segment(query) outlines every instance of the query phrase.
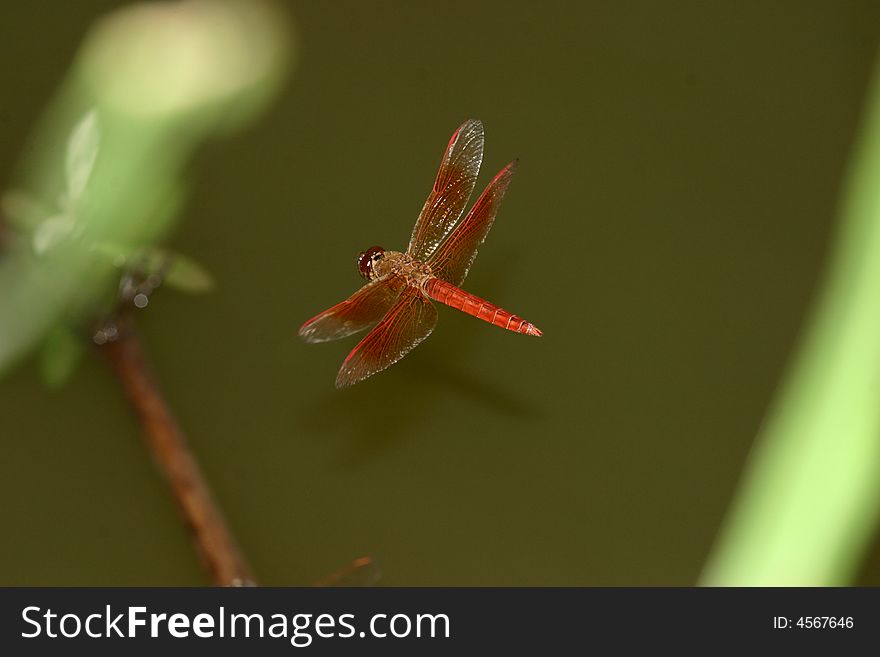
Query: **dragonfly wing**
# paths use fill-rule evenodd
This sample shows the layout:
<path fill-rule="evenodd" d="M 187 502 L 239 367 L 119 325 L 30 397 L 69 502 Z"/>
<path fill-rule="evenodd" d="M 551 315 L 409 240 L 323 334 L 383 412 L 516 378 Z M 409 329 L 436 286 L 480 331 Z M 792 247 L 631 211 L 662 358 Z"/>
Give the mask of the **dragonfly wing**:
<path fill-rule="evenodd" d="M 432 190 L 425 203 L 413 230 L 407 252 L 422 263 L 433 253 L 461 216 L 473 191 L 482 160 L 484 141 L 483 125 L 479 120 L 471 119 L 462 124 L 453 135 L 446 150 Z"/>
<path fill-rule="evenodd" d="M 436 324 L 437 312 L 433 305 L 417 288 L 410 287 L 401 293 L 394 304 L 382 319 L 361 341 L 350 353 L 343 363 L 336 380 L 336 388 L 342 388 L 352 385 L 390 366 L 399 360 L 429 335 Z"/>
<path fill-rule="evenodd" d="M 362 287 L 347 299 L 307 321 L 299 330 L 299 336 L 307 342 L 322 342 L 342 338 L 365 329 L 379 321 L 393 305 L 406 283 L 393 274 L 370 282 Z"/>
<path fill-rule="evenodd" d="M 427 261 L 434 275 L 459 286 L 466 276 L 471 265 L 476 257 L 478 248 L 484 240 L 492 225 L 517 164 L 516 159 L 501 170 L 483 192 L 465 218 Z"/>

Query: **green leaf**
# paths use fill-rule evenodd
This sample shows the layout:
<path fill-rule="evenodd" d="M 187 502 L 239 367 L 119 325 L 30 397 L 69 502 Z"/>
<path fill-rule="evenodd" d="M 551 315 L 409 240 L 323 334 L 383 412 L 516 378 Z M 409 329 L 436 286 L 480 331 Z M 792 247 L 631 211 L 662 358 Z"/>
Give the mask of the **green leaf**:
<path fill-rule="evenodd" d="M 98 151 L 100 136 L 96 110 L 91 110 L 82 118 L 74 128 L 68 141 L 66 154 L 67 202 L 72 203 L 81 197 L 93 170 Z"/>
<path fill-rule="evenodd" d="M 72 234 L 75 226 L 75 220 L 70 214 L 59 214 L 54 216 L 46 218 L 36 228 L 33 234 L 32 245 L 34 252 L 41 256 Z"/>
<path fill-rule="evenodd" d="M 229 0 L 210 2 L 197 0 L 179 3 L 132 3 L 97 21 L 80 47 L 75 61 L 31 138 L 22 188 L 38 200 L 56 205 L 37 220 L 63 213 L 76 218 L 72 231 L 59 243 L 63 222 L 59 221 L 39 239 L 39 247 L 57 243 L 40 257 L 34 257 L 31 229 L 4 235 L 4 251 L 0 260 L 0 375 L 33 348 L 42 345 L 58 323 L 87 322 L 106 312 L 118 295 L 120 276 L 115 257 L 100 257 L 107 249 L 91 250 L 94 244 L 103 243 L 121 246 L 120 261 L 134 283 L 140 283 L 138 256 L 166 237 L 174 222 L 186 188 L 187 163 L 201 143 L 255 118 L 280 87 L 290 54 L 287 24 L 278 3 Z M 180 273 L 192 268 L 178 262 L 169 282 L 189 290 L 209 288 L 209 276 Z M 145 289 L 162 279 L 146 277 Z"/>
<path fill-rule="evenodd" d="M 61 387 L 69 380 L 80 360 L 84 351 L 83 339 L 66 326 L 57 326 L 49 335 L 45 341 L 41 353 L 40 366 L 42 379 L 46 386 L 53 389 L 57 389 Z"/>
<path fill-rule="evenodd" d="M 184 293 L 204 293 L 213 289 L 214 283 L 213 278 L 205 268 L 190 258 L 171 251 L 162 252 L 167 259 L 165 269 L 163 273 L 163 283 L 170 287 Z"/>

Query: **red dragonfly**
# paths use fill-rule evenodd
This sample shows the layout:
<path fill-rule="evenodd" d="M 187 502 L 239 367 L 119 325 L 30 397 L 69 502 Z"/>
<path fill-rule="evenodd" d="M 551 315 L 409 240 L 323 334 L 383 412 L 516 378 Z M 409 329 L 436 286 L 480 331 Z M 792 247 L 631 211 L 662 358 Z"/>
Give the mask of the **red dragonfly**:
<path fill-rule="evenodd" d="M 357 264 L 360 275 L 369 281 L 349 298 L 307 321 L 299 330 L 300 337 L 309 342 L 321 342 L 342 338 L 375 325 L 349 354 L 343 363 L 336 379 L 336 388 L 350 386 L 394 364 L 428 336 L 436 325 L 437 315 L 432 299 L 502 328 L 527 335 L 540 336 L 542 331 L 524 319 L 459 288 L 494 220 L 517 164 L 515 159 L 500 171 L 482 193 L 463 220 L 459 220 L 473 191 L 483 156 L 484 134 L 481 121 L 471 119 L 461 125 L 452 136 L 442 160 L 436 180 L 416 223 L 406 252 L 387 251 L 377 245 L 357 255 Z"/>

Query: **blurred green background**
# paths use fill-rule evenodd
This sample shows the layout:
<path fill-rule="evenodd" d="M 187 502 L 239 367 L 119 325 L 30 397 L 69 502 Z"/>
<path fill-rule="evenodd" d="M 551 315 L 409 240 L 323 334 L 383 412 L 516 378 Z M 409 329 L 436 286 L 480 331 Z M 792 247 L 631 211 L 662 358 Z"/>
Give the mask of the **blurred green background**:
<path fill-rule="evenodd" d="M 689 585 L 696 582 L 822 274 L 843 174 L 880 34 L 880 5 L 830 1 L 801 3 L 416 3 L 384 2 L 288 3 L 298 40 L 296 69 L 266 118 L 248 131 L 205 147 L 189 170 L 192 191 L 170 245 L 204 263 L 218 281 L 214 293 L 196 298 L 160 291 L 138 318 L 158 376 L 261 583 L 308 584 L 364 554 L 377 559 L 386 585 Z M 30 363 L 1 380 L 0 584 L 199 584 L 205 581 L 167 490 L 147 457 L 125 400 L 101 360 L 92 357 L 64 390 L 48 393 Z M 451 132 L 467 117 L 481 118 L 487 130 L 481 187 L 513 156 L 522 161 L 498 220 L 464 287 L 529 319 L 546 333 L 540 340 L 525 339 L 444 308 L 432 337 L 389 371 L 341 393 L 332 388 L 336 372 L 354 339 L 313 347 L 294 338 L 300 323 L 358 288 L 354 256 L 369 244 L 403 249 Z M 7 37 L 0 41 L 0 180 L 9 183 L 37 119 L 63 76 L 88 25 L 118 3 L 91 1 L 46 5 L 6 3 L 0 13 Z M 880 585 L 880 557 L 874 548 L 858 583 Z"/>

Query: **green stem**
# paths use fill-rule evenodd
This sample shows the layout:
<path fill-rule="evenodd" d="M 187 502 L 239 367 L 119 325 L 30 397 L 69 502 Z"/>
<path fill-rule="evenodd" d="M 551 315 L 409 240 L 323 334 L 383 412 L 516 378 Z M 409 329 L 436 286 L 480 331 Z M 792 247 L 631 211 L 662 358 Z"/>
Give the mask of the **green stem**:
<path fill-rule="evenodd" d="M 844 585 L 852 582 L 875 529 L 880 503 L 880 65 L 873 80 L 845 186 L 838 233 L 827 274 L 797 352 L 753 449 L 740 487 L 701 579 L 705 585 Z"/>

